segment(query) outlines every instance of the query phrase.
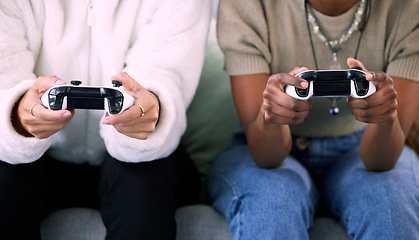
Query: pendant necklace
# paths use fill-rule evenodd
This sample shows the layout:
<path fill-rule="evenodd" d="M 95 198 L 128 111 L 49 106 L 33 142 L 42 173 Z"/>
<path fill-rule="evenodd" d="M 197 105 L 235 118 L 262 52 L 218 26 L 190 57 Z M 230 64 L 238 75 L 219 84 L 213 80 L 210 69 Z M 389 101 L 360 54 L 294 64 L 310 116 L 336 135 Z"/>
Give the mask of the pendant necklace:
<path fill-rule="evenodd" d="M 355 13 L 351 24 L 348 28 L 346 32 L 342 34 L 340 38 L 335 40 L 329 40 L 325 35 L 321 29 L 319 22 L 314 13 L 311 9 L 307 0 L 304 0 L 304 5 L 306 18 L 306 22 L 309 35 L 310 42 L 316 70 L 319 70 L 314 47 L 313 40 L 311 34 L 311 30 L 310 25 L 311 23 L 313 32 L 332 52 L 332 60 L 329 69 L 332 70 L 338 70 L 342 69 L 340 64 L 337 58 L 338 51 L 341 49 L 341 45 L 349 39 L 355 31 L 360 31 L 360 34 L 357 45 L 354 58 L 356 59 L 365 26 L 369 17 L 371 1 L 369 0 L 361 0 L 357 9 Z M 337 102 L 338 98 L 330 98 L 332 101 L 332 105 L 329 111 L 330 115 L 336 115 L 339 113 L 339 109 L 336 102 Z M 365 14 L 367 10 L 369 12 L 366 14 Z"/>

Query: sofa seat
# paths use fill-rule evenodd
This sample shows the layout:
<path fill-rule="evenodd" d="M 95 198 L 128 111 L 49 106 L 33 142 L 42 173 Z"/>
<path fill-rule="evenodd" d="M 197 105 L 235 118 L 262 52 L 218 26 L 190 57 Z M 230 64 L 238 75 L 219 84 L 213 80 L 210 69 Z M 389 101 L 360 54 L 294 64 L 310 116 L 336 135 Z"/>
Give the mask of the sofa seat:
<path fill-rule="evenodd" d="M 106 231 L 101 218 L 100 213 L 96 210 L 85 208 L 70 208 L 61 210 L 51 213 L 41 224 L 41 240 L 101 240 L 105 239 Z M 210 206 L 203 204 L 198 204 L 179 208 L 176 212 L 177 230 L 177 240 L 231 240 L 231 235 L 229 229 L 228 223 L 224 217 Z M 309 235 L 311 240 L 345 240 L 349 238 L 344 229 L 335 220 L 325 217 L 315 218 L 314 227 L 310 230 Z"/>

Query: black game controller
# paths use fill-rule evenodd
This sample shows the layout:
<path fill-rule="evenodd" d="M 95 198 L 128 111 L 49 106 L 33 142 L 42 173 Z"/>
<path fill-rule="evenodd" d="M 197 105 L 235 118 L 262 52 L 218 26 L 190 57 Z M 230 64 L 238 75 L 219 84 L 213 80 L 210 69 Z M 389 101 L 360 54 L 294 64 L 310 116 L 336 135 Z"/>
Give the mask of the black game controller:
<path fill-rule="evenodd" d="M 347 70 L 310 70 L 299 73 L 295 76 L 307 80 L 309 85 L 306 89 L 300 89 L 293 86 L 286 86 L 285 91 L 287 94 L 297 99 L 303 100 L 307 100 L 312 97 L 340 97 L 351 96 L 355 98 L 366 98 L 375 92 L 376 88 L 373 82 L 366 80 L 366 73 L 359 67 L 354 67 Z"/>
<path fill-rule="evenodd" d="M 57 85 L 47 90 L 43 95 L 41 99 L 43 106 L 49 109 L 55 110 L 68 109 L 92 109 L 105 110 L 112 115 L 120 113 L 134 104 L 134 98 L 123 90 L 121 81 L 112 81 L 113 87 L 102 87 L 100 86 L 96 87 L 92 86 L 82 87 L 78 86 L 83 82 L 77 80 L 73 80 L 70 85 Z"/>

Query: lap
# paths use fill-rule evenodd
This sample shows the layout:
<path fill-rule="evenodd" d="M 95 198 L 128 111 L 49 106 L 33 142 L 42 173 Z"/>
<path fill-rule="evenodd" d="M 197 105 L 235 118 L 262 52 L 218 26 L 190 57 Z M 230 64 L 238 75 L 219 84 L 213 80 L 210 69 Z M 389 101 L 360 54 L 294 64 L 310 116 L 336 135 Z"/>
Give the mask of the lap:
<path fill-rule="evenodd" d="M 242 145 L 240 146 L 236 146 L 225 152 L 216 160 L 214 162 L 209 171 L 208 175 L 209 179 L 219 179 L 226 182 L 237 194 L 243 193 L 247 191 L 262 191 L 267 188 L 275 188 L 283 184 L 289 185 L 295 182 L 303 188 L 305 192 L 310 192 L 313 187 L 308 171 L 295 159 L 291 157 L 287 158 L 280 167 L 272 169 L 267 169 L 259 168 L 253 161 L 247 146 Z M 210 187 L 216 187 L 216 184 L 210 184 Z"/>
<path fill-rule="evenodd" d="M 109 187 L 116 186 L 122 191 L 129 191 L 133 190 L 143 196 L 150 196 L 148 199 L 152 200 L 151 195 L 160 191 L 164 192 L 169 197 L 176 200 L 177 207 L 184 205 L 195 203 L 199 201 L 201 181 L 198 171 L 187 153 L 182 148 L 178 148 L 175 152 L 165 158 L 156 160 L 137 163 L 128 163 L 119 161 L 109 156 L 104 161 L 100 167 L 100 184 L 99 188 L 103 195 Z"/>
<path fill-rule="evenodd" d="M 197 199 L 199 195 L 200 180 L 197 171 L 186 153 L 181 149 L 179 149 L 166 158 L 153 161 L 137 163 L 129 163 L 121 162 L 111 157 L 106 158 L 101 167 L 100 172 L 100 186 L 101 212 L 102 218 L 107 229 L 107 238 L 112 239 L 174 239 L 176 232 L 176 225 L 174 216 L 176 207 L 185 203 L 183 194 L 192 197 L 187 200 Z"/>
<path fill-rule="evenodd" d="M 366 171 L 365 167 L 360 157 L 359 150 L 356 149 L 346 154 L 332 165 L 325 177 L 322 184 L 324 191 L 326 200 L 331 207 L 337 210 L 342 211 L 340 204 L 344 204 L 352 199 L 355 202 L 364 199 L 367 201 L 371 199 L 386 199 L 390 197 L 401 200 L 404 194 L 418 194 L 419 188 L 419 162 L 418 157 L 410 148 L 405 147 L 394 169 L 382 172 L 376 172 Z M 342 203 L 337 205 L 336 203 Z"/>
<path fill-rule="evenodd" d="M 311 209 L 316 204 L 317 198 L 317 191 L 312 181 L 308 172 L 297 160 L 292 157 L 288 157 L 279 168 L 267 169 L 259 168 L 253 161 L 247 145 L 245 143 L 232 146 L 214 161 L 208 173 L 208 183 L 210 198 L 216 203 L 220 204 L 219 208 L 228 207 L 229 202 L 236 198 L 255 196 L 255 200 L 260 204 L 264 204 L 268 206 L 270 202 L 275 203 L 281 203 L 281 199 L 287 198 L 286 202 L 290 203 L 293 198 L 298 199 L 296 203 L 300 201 L 304 201 L 304 205 L 311 205 Z"/>
<path fill-rule="evenodd" d="M 37 226 L 44 216 L 57 209 L 72 207 L 86 207 L 99 209 L 107 214 L 111 211 L 122 216 L 116 209 L 124 207 L 136 215 L 142 209 L 160 209 L 167 212 L 170 218 L 174 218 L 174 210 L 178 204 L 186 204 L 183 200 L 178 201 L 182 194 L 178 191 L 187 189 L 190 197 L 189 202 L 194 196 L 196 201 L 199 196 L 200 179 L 196 170 L 185 152 L 180 149 L 167 158 L 148 162 L 136 163 L 124 163 L 108 156 L 101 166 L 91 166 L 87 164 L 82 165 L 60 162 L 46 155 L 34 162 L 27 164 L 13 165 L 0 161 L 0 188 L 3 192 L 0 196 L 1 210 L 6 208 L 11 211 L 2 211 L 2 219 L 11 224 L 17 226 L 21 229 L 25 229 L 24 225 L 31 226 Z M 148 215 L 139 215 L 150 223 L 149 218 L 157 215 L 150 210 Z M 31 233 L 32 239 L 40 229 L 35 228 Z M 180 187 L 178 183 L 190 183 L 189 185 Z M 30 219 L 30 223 L 25 223 L 20 219 Z M 15 216 L 16 222 L 10 221 Z M 150 207 L 152 204 L 155 208 Z"/>
<path fill-rule="evenodd" d="M 309 162 L 310 172 L 315 168 L 317 160 L 321 161 L 321 174 L 314 169 L 316 176 L 316 183 L 321 191 L 320 197 L 338 218 L 353 236 L 362 233 L 362 226 L 368 226 L 372 234 L 380 228 L 384 233 L 405 231 L 406 236 L 417 234 L 400 226 L 408 222 L 407 226 L 419 226 L 416 217 L 419 213 L 419 188 L 419 162 L 418 157 L 408 146 L 404 150 L 394 170 L 383 172 L 367 172 L 361 160 L 358 147 L 348 151 L 348 146 L 355 146 L 360 134 L 356 134 L 348 140 L 350 144 L 339 144 L 343 147 L 331 155 L 323 156 L 317 155 L 303 162 L 306 167 Z M 235 216 L 244 208 L 243 203 L 261 205 L 268 209 L 273 206 L 278 208 L 278 204 L 290 204 L 290 209 L 304 208 L 316 202 L 316 188 L 308 172 L 296 158 L 288 157 L 280 167 L 275 169 L 261 169 L 254 164 L 246 142 L 240 137 L 235 139 L 226 151 L 222 153 L 220 157 L 213 162 L 208 174 L 208 181 L 209 193 L 215 208 L 223 213 L 234 227 L 238 225 L 234 221 Z M 339 146 L 335 143 L 336 139 L 318 140 L 318 146 Z M 248 219 L 256 217 L 263 211 L 254 211 L 249 214 Z M 293 196 L 298 196 L 302 199 L 311 199 L 303 204 Z M 390 222 L 371 220 L 377 217 L 381 219 L 392 219 Z M 401 224 L 393 224 L 393 230 L 385 224 L 391 224 L 391 221 L 397 221 Z M 286 216 L 287 212 L 283 211 L 280 217 Z M 295 215 L 303 212 L 294 211 Z M 323 154 L 319 147 L 318 152 Z M 269 203 L 270 198 L 274 204 Z M 367 221 L 362 223 L 361 219 Z M 349 220 L 353 225 L 348 224 Z M 328 166 L 323 165 L 327 162 Z M 399 214 L 391 214 L 395 212 Z"/>
<path fill-rule="evenodd" d="M 302 239 L 307 238 L 307 231 L 312 225 L 314 211 L 317 199 L 317 192 L 307 170 L 295 159 L 291 157 L 287 158 L 280 167 L 273 169 L 263 169 L 254 164 L 247 145 L 238 141 L 213 162 L 208 173 L 208 182 L 209 194 L 215 209 L 223 213 L 229 222 L 233 239 L 274 239 L 281 235 L 285 239 Z M 267 226 L 266 222 L 272 223 Z"/>
<path fill-rule="evenodd" d="M 47 208 L 46 212 L 52 211 L 59 208 L 80 206 L 78 207 L 97 207 L 97 200 L 93 200 L 97 197 L 95 190 L 97 187 L 97 167 L 87 165 L 79 165 L 62 162 L 53 159 L 46 155 L 33 163 L 13 165 L 4 162 L 0 162 L 1 180 L 2 184 L 7 184 L 10 191 L 14 189 L 23 193 L 30 194 L 35 198 L 42 199 Z M 13 194 L 11 198 L 15 197 Z"/>
<path fill-rule="evenodd" d="M 405 147 L 394 169 L 382 172 L 374 172 L 366 171 L 359 154 L 358 148 L 346 154 L 334 163 L 323 180 L 323 196 L 327 205 L 334 215 L 340 219 L 342 224 L 348 229 L 349 234 L 353 237 L 358 237 L 386 239 L 414 239 L 419 237 L 419 224 L 417 217 L 419 214 L 419 206 L 418 202 L 419 196 L 419 162 L 418 157 L 410 148 Z"/>

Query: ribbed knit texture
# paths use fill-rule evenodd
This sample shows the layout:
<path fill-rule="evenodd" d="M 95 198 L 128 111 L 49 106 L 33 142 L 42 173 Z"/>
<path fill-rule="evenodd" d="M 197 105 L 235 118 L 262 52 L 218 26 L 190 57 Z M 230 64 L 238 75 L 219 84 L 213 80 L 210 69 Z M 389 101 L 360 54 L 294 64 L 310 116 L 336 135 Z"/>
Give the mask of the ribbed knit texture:
<path fill-rule="evenodd" d="M 328 46 L 315 35 L 311 25 L 311 34 L 316 56 L 314 58 L 307 28 L 303 1 L 289 0 L 280 1 L 274 0 L 221 0 L 218 17 L 218 28 L 217 33 L 220 46 L 226 57 L 226 69 L 229 75 L 245 75 L 261 73 L 275 74 L 281 72 L 289 72 L 296 66 L 304 66 L 315 70 L 315 59 L 320 70 L 329 69 L 332 59 L 332 53 Z M 357 58 L 371 71 L 385 71 L 391 76 L 397 76 L 419 82 L 419 21 L 418 14 L 419 0 L 405 0 L 402 5 L 398 0 L 372 0 L 371 14 L 361 39 Z M 337 103 L 340 109 L 339 115 L 333 117 L 328 113 L 332 103 L 329 99 L 321 98 L 316 98 L 309 115 L 301 125 L 291 126 L 293 134 L 314 137 L 340 136 L 352 133 L 362 128 L 364 124 L 356 120 L 344 98 L 339 99 Z M 353 15 L 358 5 L 354 5 L 351 9 L 341 15 L 334 17 L 325 15 L 317 11 L 314 11 L 325 34 L 332 40 L 345 33 L 352 22 Z M 343 69 L 347 69 L 346 59 L 353 56 L 354 58 L 361 32 L 357 31 L 347 41 L 343 43 L 337 55 L 338 61 Z"/>

